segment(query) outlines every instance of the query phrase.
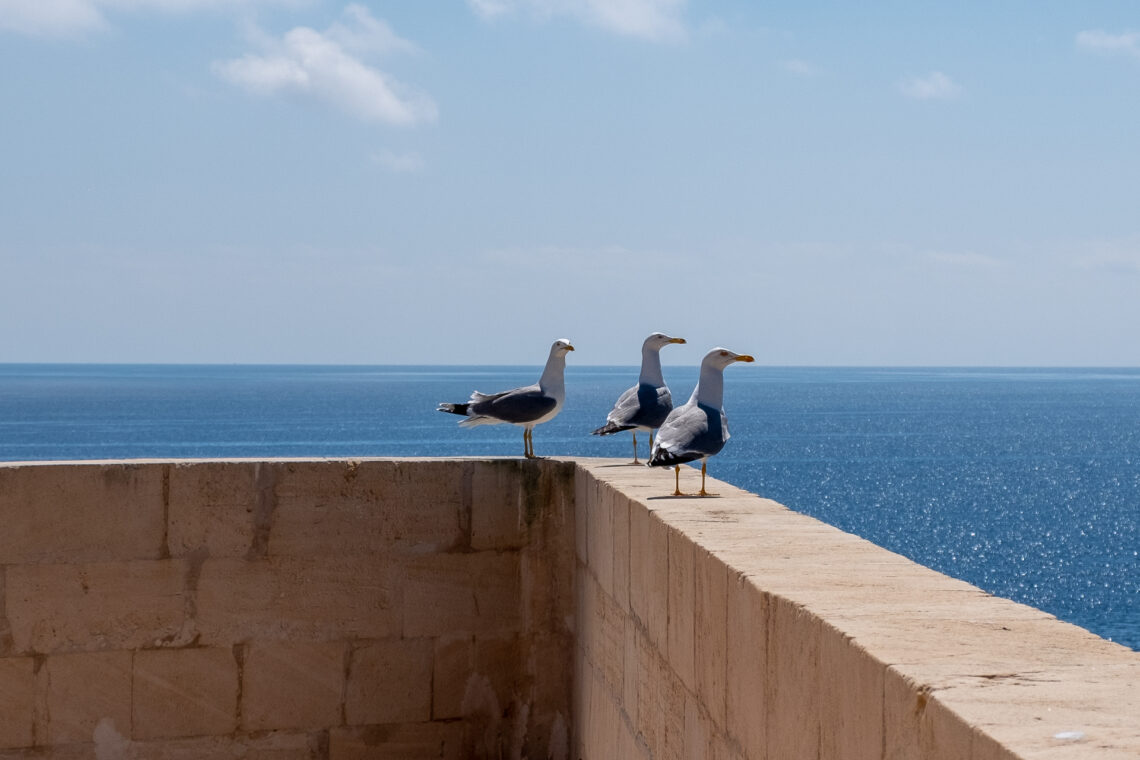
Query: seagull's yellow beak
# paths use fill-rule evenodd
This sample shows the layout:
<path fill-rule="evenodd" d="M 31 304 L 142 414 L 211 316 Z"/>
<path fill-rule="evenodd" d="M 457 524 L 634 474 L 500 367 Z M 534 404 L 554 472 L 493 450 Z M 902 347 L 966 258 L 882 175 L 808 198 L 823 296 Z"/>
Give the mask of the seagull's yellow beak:
<path fill-rule="evenodd" d="M 751 355 L 741 355 L 736 357 L 735 361 L 742 362 L 746 362 L 750 363 L 755 361 Z"/>
<path fill-rule="evenodd" d="M 670 339 L 669 342 L 671 344 L 686 344 L 686 340 L 683 338 L 676 337 Z"/>
<path fill-rule="evenodd" d="M 566 348 L 567 351 L 573 351 L 576 349 L 571 345 L 567 345 Z"/>

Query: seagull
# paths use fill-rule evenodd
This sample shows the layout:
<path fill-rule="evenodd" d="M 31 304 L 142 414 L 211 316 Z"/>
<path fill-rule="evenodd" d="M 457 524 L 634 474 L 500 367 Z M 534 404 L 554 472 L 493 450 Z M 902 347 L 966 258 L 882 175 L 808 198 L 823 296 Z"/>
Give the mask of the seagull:
<path fill-rule="evenodd" d="M 659 350 L 668 344 L 685 344 L 684 338 L 672 337 L 656 331 L 646 338 L 642 346 L 642 360 L 639 380 L 637 385 L 628 389 L 621 395 L 608 415 L 607 424 L 593 431 L 592 435 L 607 435 L 626 430 L 632 430 L 634 455 L 633 464 L 641 464 L 638 460 L 636 434 L 638 430 L 648 431 L 651 450 L 653 445 L 653 430 L 659 427 L 673 408 L 671 394 L 663 378 Z"/>
<path fill-rule="evenodd" d="M 679 488 L 680 464 L 700 459 L 702 480 L 700 496 L 707 496 L 705 485 L 708 458 L 721 450 L 729 437 L 727 418 L 723 409 L 723 370 L 733 362 L 754 362 L 751 355 L 743 355 L 718 347 L 708 352 L 701 362 L 699 380 L 688 402 L 670 413 L 660 428 L 656 442 L 652 449 L 648 466 L 675 466 L 675 496 L 683 495 Z"/>
<path fill-rule="evenodd" d="M 532 431 L 535 426 L 553 419 L 559 412 L 564 403 L 565 391 L 564 372 L 567 352 L 575 350 L 568 339 L 559 339 L 553 343 L 543 372 L 537 384 L 491 394 L 485 394 L 478 391 L 473 392 L 468 403 L 440 403 L 436 410 L 466 416 L 458 425 L 465 427 L 487 424 L 510 423 L 524 427 L 524 457 L 534 458 Z"/>

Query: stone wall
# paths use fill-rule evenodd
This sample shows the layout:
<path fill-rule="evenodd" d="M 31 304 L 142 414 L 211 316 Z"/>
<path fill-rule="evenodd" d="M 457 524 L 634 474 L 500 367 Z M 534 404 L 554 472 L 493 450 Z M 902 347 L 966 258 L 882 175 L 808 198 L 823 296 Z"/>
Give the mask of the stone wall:
<path fill-rule="evenodd" d="M 440 460 L 136 462 L 0 464 L 0 758 L 332 760 L 402 758 L 812 760 L 989 760 L 1140 758 L 1140 655 L 1030 608 L 994 597 L 752 494 L 712 480 L 716 498 L 673 498 L 673 473 L 605 460 Z M 683 467 L 682 487 L 694 491 L 700 474 Z"/>
<path fill-rule="evenodd" d="M 436 461 L 145 462 L 0 466 L 0 757 L 119 758 L 359 758 L 566 757 L 568 745 L 572 643 L 572 464 L 528 465 L 515 461 Z"/>
<path fill-rule="evenodd" d="M 715 481 L 716 498 L 672 498 L 673 475 L 581 459 L 576 483 L 578 652 L 575 662 L 575 750 L 584 758 L 757 760 L 1010 760 L 1014 758 L 1125 760 L 1140 758 L 1140 655 L 1035 609 L 995 597 L 772 502 Z M 700 474 L 685 468 L 681 489 L 697 491 Z"/>

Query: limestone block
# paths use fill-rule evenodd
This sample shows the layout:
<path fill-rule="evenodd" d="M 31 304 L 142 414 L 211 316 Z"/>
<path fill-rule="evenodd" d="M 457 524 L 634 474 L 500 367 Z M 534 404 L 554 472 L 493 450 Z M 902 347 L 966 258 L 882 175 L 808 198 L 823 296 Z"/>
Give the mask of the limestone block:
<path fill-rule="evenodd" d="M 668 528 L 641 504 L 632 503 L 630 514 L 631 571 L 630 580 L 630 596 L 632 609 L 643 625 L 652 644 L 664 650 L 667 645 L 668 603 L 668 583 L 661 580 L 668 578 Z"/>
<path fill-rule="evenodd" d="M 585 758 L 605 758 L 611 756 L 618 743 L 621 726 L 620 714 L 601 673 L 595 668 L 587 667 L 584 688 L 588 690 L 585 715 L 584 738 Z"/>
<path fill-rule="evenodd" d="M 683 760 L 686 744 L 685 732 L 686 728 L 685 711 L 686 701 L 689 695 L 676 673 L 663 660 L 662 683 L 665 711 L 665 743 L 664 752 L 659 756 L 665 760 Z"/>
<path fill-rule="evenodd" d="M 669 566 L 667 578 L 668 590 L 667 652 L 670 665 L 685 687 L 691 691 L 696 691 L 695 656 L 695 644 L 694 639 L 696 604 L 695 591 L 695 557 L 693 542 L 677 530 L 669 529 L 668 534 L 668 558 Z"/>
<path fill-rule="evenodd" d="M 575 587 L 576 602 L 575 617 L 577 624 L 577 645 L 582 657 L 594 666 L 598 664 L 598 650 L 601 639 L 601 614 L 599 609 L 600 595 L 597 590 L 597 581 L 585 566 L 578 565 Z"/>
<path fill-rule="evenodd" d="M 227 646 L 250 639 L 270 639 L 327 640 L 337 638 L 380 638 L 400 635 L 400 579 L 384 556 L 332 555 L 324 558 L 271 558 L 251 561 L 230 559 L 208 560 L 202 566 L 197 593 L 197 623 L 202 645 Z"/>
<path fill-rule="evenodd" d="M 427 723 L 386 725 L 367 727 L 334 728 L 330 731 L 328 760 L 463 760 L 474 756 L 464 750 L 464 724 L 457 722 L 431 722 Z"/>
<path fill-rule="evenodd" d="M 590 571 L 597 579 L 602 588 L 609 594 L 613 586 L 614 560 L 612 516 L 613 512 L 614 492 L 611 487 L 603 487 L 594 492 L 593 496 L 585 506 L 587 513 L 587 553 Z"/>
<path fill-rule="evenodd" d="M 625 644 L 625 628 L 628 617 L 602 588 L 599 584 L 592 584 L 592 589 L 596 598 L 596 644 L 593 654 L 595 664 L 607 688 L 616 694 L 620 694 L 623 688 L 623 667 Z"/>
<path fill-rule="evenodd" d="M 274 731 L 261 733 L 253 736 L 242 735 L 219 737 L 199 737 L 168 740 L 131 741 L 120 748 L 124 750 L 116 754 L 107 747 L 96 746 L 95 759 L 124 757 L 130 760 L 240 760 L 314 760 L 323 756 L 321 735 L 317 733 L 295 733 Z M 91 760 L 90 746 L 79 745 L 82 754 L 76 754 L 76 760 Z M 71 760 L 59 757 L 60 748 L 52 748 L 52 760 Z"/>
<path fill-rule="evenodd" d="M 638 676 L 637 695 L 637 728 L 652 756 L 657 757 L 663 756 L 665 751 L 665 728 L 667 708 L 667 701 L 664 672 L 666 668 L 663 657 L 647 636 L 640 629 L 637 638 L 637 672 Z"/>
<path fill-rule="evenodd" d="M 404 580 L 404 637 L 412 638 L 460 632 L 482 634 L 517 630 L 520 624 L 520 560 L 518 552 L 475 552 L 465 553 L 431 554 L 413 558 L 408 563 Z"/>
<path fill-rule="evenodd" d="M 744 576 L 735 574 L 727 579 L 726 680 L 726 726 L 729 736 L 741 746 L 746 756 L 752 760 L 767 758 L 767 734 L 766 727 L 768 708 L 767 680 L 768 676 L 768 606 L 762 592 Z"/>
<path fill-rule="evenodd" d="M 84 650 L 129 649 L 158 645 L 177 636 L 185 618 L 185 587 L 188 565 L 183 559 L 93 564 L 47 564 L 10 566 L 6 571 L 6 604 L 15 651 L 47 653 Z"/>
<path fill-rule="evenodd" d="M 430 639 L 383 639 L 354 646 L 351 653 L 347 685 L 345 713 L 348 725 L 425 722 L 431 719 L 433 660 L 434 641 Z"/>
<path fill-rule="evenodd" d="M 639 741 L 633 730 L 629 725 L 622 723 L 619 727 L 618 746 L 612 756 L 622 760 L 650 760 L 647 747 Z M 607 754 L 601 757 L 611 756 Z"/>
<path fill-rule="evenodd" d="M 36 698 L 35 660 L 30 657 L 0 658 L 0 749 L 7 748 L 29 747 L 33 744 L 34 732 L 34 709 Z"/>
<path fill-rule="evenodd" d="M 684 760 L 708 760 L 713 757 L 713 745 L 715 729 L 707 715 L 701 708 L 699 702 L 691 695 L 686 695 L 684 718 L 684 750 L 683 754 Z"/>
<path fill-rule="evenodd" d="M 694 608 L 695 624 L 694 639 L 694 666 L 696 677 L 696 693 L 719 731 L 725 731 L 727 724 L 726 699 L 728 608 L 727 590 L 728 578 L 727 570 L 719 558 L 699 548 L 695 550 Z"/>
<path fill-rule="evenodd" d="M 480 707 L 479 701 L 486 702 L 488 695 L 481 690 L 482 683 L 489 684 L 496 704 L 504 708 L 510 703 L 512 696 L 521 689 L 523 653 L 520 640 L 514 635 L 479 637 L 468 635 L 441 636 L 435 643 L 432 679 L 432 719 L 439 720 L 464 717 Z M 542 667 L 550 667 L 545 662 Z"/>
<path fill-rule="evenodd" d="M 766 726 L 769 757 L 817 757 L 819 752 L 820 716 L 820 658 L 821 620 L 809 611 L 781 597 L 767 597 L 769 610 L 767 681 L 768 693 Z"/>
<path fill-rule="evenodd" d="M 234 462 L 196 462 L 169 465 L 169 491 L 168 546 L 172 556 L 183 556 L 203 548 L 214 558 L 246 556 L 253 542 L 255 531 L 255 511 L 259 499 L 258 466 L 271 467 L 266 463 Z"/>
<path fill-rule="evenodd" d="M 925 760 L 972 760 L 971 746 L 973 741 L 973 731 L 960 717 L 945 707 L 935 698 L 928 700 L 920 716 L 920 735 L 919 748 L 920 756 Z"/>
<path fill-rule="evenodd" d="M 341 702 L 345 684 L 346 645 L 341 642 L 312 643 L 276 642 L 253 642 L 246 648 L 242 665 L 241 717 L 242 729 L 256 731 L 279 729 L 312 730 L 341 724 Z"/>
<path fill-rule="evenodd" d="M 179 737 L 222 735 L 231 734 L 237 727 L 238 670 L 232 649 L 206 648 L 190 648 L 171 650 L 143 650 L 135 653 L 133 676 L 133 738 L 142 740 Z"/>
<path fill-rule="evenodd" d="M 1106 758 L 1140 756 L 1140 687 L 1140 657 L 1128 651 L 1116 663 L 1080 662 L 1038 669 L 1008 668 L 997 672 L 948 666 L 924 668 L 919 677 L 932 686 L 931 700 L 975 733 L 970 752 L 976 757 L 986 745 L 978 739 L 983 732 L 994 740 L 988 744 L 1003 743 L 1027 755 L 1044 756 L 1074 754 L 1095 746 Z"/>
<path fill-rule="evenodd" d="M 475 550 L 520 548 L 528 541 L 528 527 L 522 501 L 519 494 L 521 474 L 515 461 L 506 460 L 490 462 L 475 462 L 474 467 L 471 502 L 471 548 Z"/>
<path fill-rule="evenodd" d="M 316 556 L 373 554 L 379 551 L 392 550 L 422 552 L 443 550 L 465 544 L 472 463 L 440 461 L 377 461 L 355 462 L 292 462 L 281 472 L 275 486 L 275 502 L 267 552 L 272 556 Z"/>
<path fill-rule="evenodd" d="M 577 469 L 574 480 L 575 514 L 574 536 L 575 540 L 575 552 L 577 560 L 585 566 L 589 566 L 588 549 L 588 505 L 592 499 L 596 499 L 602 485 L 582 469 Z"/>
<path fill-rule="evenodd" d="M 920 736 L 920 719 L 929 700 L 929 690 L 892 667 L 888 667 L 884 672 L 883 722 L 884 740 L 884 760 L 908 760 L 919 756 Z"/>
<path fill-rule="evenodd" d="M 91 743 L 96 739 L 95 730 L 103 723 L 104 727 L 113 726 L 122 736 L 129 734 L 131 723 L 132 651 L 110 651 L 73 654 L 61 654 L 48 656 L 44 665 L 46 685 L 46 712 L 38 717 L 37 737 L 46 737 L 46 742 L 52 744 Z"/>
<path fill-rule="evenodd" d="M 653 646 L 646 636 L 639 639 L 638 728 L 644 736 L 648 748 L 653 757 L 679 760 L 684 754 L 685 701 L 685 690 L 680 680 L 669 666 L 663 652 Z"/>
<path fill-rule="evenodd" d="M 612 509 L 613 579 L 611 595 L 621 609 L 628 610 L 630 605 L 630 566 L 631 558 L 630 535 L 630 501 L 624 494 L 615 493 Z"/>
<path fill-rule="evenodd" d="M 120 464 L 54 464 L 0 467 L 0 538 L 0 566 L 27 563 L 84 563 L 161 558 L 165 523 L 163 499 L 163 471 L 161 467 L 124 463 Z"/>
<path fill-rule="evenodd" d="M 824 624 L 821 628 L 820 657 L 820 705 L 821 711 L 820 760 L 881 760 L 884 745 L 883 716 L 885 666 L 870 656 L 843 633 Z"/>
<path fill-rule="evenodd" d="M 632 616 L 627 615 L 624 628 L 622 671 L 621 706 L 633 726 L 640 726 L 640 718 L 638 708 L 638 688 L 640 679 L 639 662 L 639 638 L 644 638 L 644 634 L 640 632 L 637 622 Z"/>

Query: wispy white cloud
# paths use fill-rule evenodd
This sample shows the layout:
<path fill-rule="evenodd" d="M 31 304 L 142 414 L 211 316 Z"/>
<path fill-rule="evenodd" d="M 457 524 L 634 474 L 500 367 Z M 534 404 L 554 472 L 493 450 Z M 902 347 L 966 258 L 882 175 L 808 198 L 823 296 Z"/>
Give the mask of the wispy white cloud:
<path fill-rule="evenodd" d="M 398 36 L 384 20 L 374 18 L 365 6 L 355 3 L 349 5 L 344 9 L 341 20 L 333 23 L 326 32 L 327 36 L 349 51 L 360 54 L 419 53 L 419 48 L 414 43 Z"/>
<path fill-rule="evenodd" d="M 568 16 L 617 34 L 662 42 L 683 41 L 688 35 L 682 17 L 686 0 L 468 0 L 468 5 L 479 15 L 485 18 L 495 18 L 517 13 L 526 13 L 541 19 L 559 16 Z"/>
<path fill-rule="evenodd" d="M 911 76 L 901 81 L 898 85 L 900 92 L 908 97 L 927 100 L 934 99 L 952 99 L 958 97 L 962 92 L 962 88 L 947 75 L 940 71 L 934 71 L 924 76 Z"/>
<path fill-rule="evenodd" d="M 991 271 L 1005 266 L 1005 262 L 994 257 L 973 252 L 960 252 L 928 251 L 925 257 L 930 261 L 941 266 L 965 270 L 984 270 Z"/>
<path fill-rule="evenodd" d="M 818 68 L 814 65 L 801 59 L 784 59 L 779 62 L 780 67 L 785 71 L 794 75 L 806 77 L 815 76 L 820 73 Z"/>
<path fill-rule="evenodd" d="M 1140 239 L 1136 238 L 1129 239 L 1091 241 L 1080 244 L 1070 255 L 1071 260 L 1078 269 L 1115 275 L 1123 274 L 1136 276 L 1140 275 Z"/>
<path fill-rule="evenodd" d="M 417 152 L 403 152 L 399 153 L 389 150 L 382 150 L 371 153 L 370 159 L 373 163 L 393 173 L 416 173 L 422 170 L 424 166 L 423 158 Z"/>
<path fill-rule="evenodd" d="M 234 10 L 262 5 L 296 5 L 300 0 L 0 0 L 0 29 L 37 37 L 75 37 L 111 28 L 106 14 L 149 11 L 162 12 L 190 12 L 202 10 Z"/>
<path fill-rule="evenodd" d="M 93 0 L 0 0 L 0 29 L 35 37 L 68 37 L 81 35 L 107 27 L 107 22 Z"/>
<path fill-rule="evenodd" d="M 1079 32 L 1076 38 L 1076 44 L 1078 48 L 1092 52 L 1114 55 L 1122 55 L 1140 59 L 1140 32 L 1127 32 L 1115 34 L 1100 30 L 1087 30 Z"/>
<path fill-rule="evenodd" d="M 212 67 L 218 76 L 255 94 L 268 95 L 291 93 L 323 100 L 364 121 L 404 126 L 435 122 L 438 112 L 435 102 L 425 94 L 406 88 L 386 73 L 365 63 L 358 55 L 369 53 L 405 52 L 416 49 L 414 45 L 398 37 L 384 22 L 373 18 L 362 5 L 349 5 L 342 20 L 323 33 L 307 27 L 296 27 L 278 41 L 261 37 L 256 41 L 261 50 L 238 58 L 215 62 Z"/>

